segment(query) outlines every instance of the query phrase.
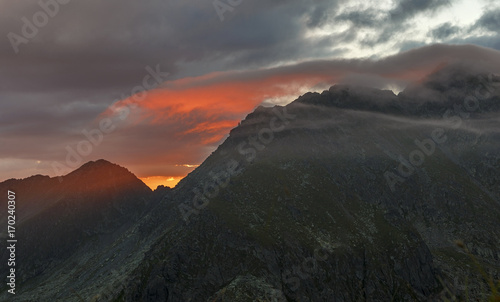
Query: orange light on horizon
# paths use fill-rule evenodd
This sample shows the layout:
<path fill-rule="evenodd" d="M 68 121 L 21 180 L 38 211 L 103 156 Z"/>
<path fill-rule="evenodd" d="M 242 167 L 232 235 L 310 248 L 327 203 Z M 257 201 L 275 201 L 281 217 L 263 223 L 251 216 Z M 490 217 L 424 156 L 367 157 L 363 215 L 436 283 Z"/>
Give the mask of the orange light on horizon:
<path fill-rule="evenodd" d="M 180 180 L 181 180 L 186 176 L 178 176 L 174 177 L 164 176 L 153 176 L 149 177 L 144 177 L 140 178 L 145 184 L 153 190 L 154 190 L 160 185 L 166 186 L 167 187 L 174 188 Z"/>

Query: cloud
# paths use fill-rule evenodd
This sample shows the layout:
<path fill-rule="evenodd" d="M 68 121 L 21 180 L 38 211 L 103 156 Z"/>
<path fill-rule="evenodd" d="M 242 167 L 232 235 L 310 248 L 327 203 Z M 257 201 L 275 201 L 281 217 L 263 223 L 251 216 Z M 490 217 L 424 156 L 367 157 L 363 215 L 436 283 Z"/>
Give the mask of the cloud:
<path fill-rule="evenodd" d="M 402 22 L 414 17 L 419 14 L 424 12 L 433 11 L 443 7 L 451 4 L 451 1 L 447 0 L 401 0 L 397 3 L 396 7 L 389 12 L 390 20 L 398 23 Z"/>
<path fill-rule="evenodd" d="M 499 28 L 500 28 L 500 9 L 495 9 L 497 10 L 492 10 L 488 11 L 476 22 L 474 27 L 477 28 L 483 28 L 489 30 L 489 31 L 497 33 Z"/>
<path fill-rule="evenodd" d="M 339 21 L 347 20 L 351 22 L 351 31 L 358 31 L 360 27 L 372 29 L 377 32 L 368 37 L 360 38 L 361 45 L 372 47 L 381 44 L 388 43 L 396 38 L 398 34 L 406 32 L 415 27 L 418 22 L 414 20 L 424 13 L 434 13 L 446 6 L 451 6 L 452 2 L 447 0 L 419 0 L 419 1 L 405 0 L 395 1 L 395 5 L 391 9 L 387 10 L 380 9 L 376 6 L 365 9 L 355 9 L 351 11 L 340 14 L 335 18 Z"/>
<path fill-rule="evenodd" d="M 436 39 L 441 40 L 445 39 L 453 35 L 457 34 L 460 30 L 460 28 L 456 26 L 453 26 L 450 22 L 446 22 L 438 27 L 438 28 L 432 30 L 429 34 Z"/>
<path fill-rule="evenodd" d="M 363 11 L 351 11 L 342 13 L 336 16 L 334 20 L 341 21 L 349 21 L 353 26 L 358 27 L 372 27 L 377 26 L 385 20 L 380 16 L 380 13 L 375 10 L 365 10 Z"/>
<path fill-rule="evenodd" d="M 296 54 L 290 49 L 296 49 L 305 30 L 303 19 L 311 10 L 322 12 L 322 7 L 334 6 L 336 1 L 276 1 L 272 3 L 258 1 L 252 4 L 244 3 L 228 13 L 225 22 L 220 22 L 211 1 L 202 2 L 193 0 L 168 2 L 156 0 L 140 3 L 130 0 L 111 0 L 105 2 L 90 0 L 85 2 L 75 1 L 60 7 L 59 13 L 44 26 L 30 43 L 20 45 L 20 54 L 16 55 L 8 43 L 1 43 L 0 56 L 2 86 L 9 90 L 36 91 L 64 87 L 68 89 L 104 89 L 115 87 L 123 89 L 134 84 L 142 75 L 145 66 L 160 64 L 173 74 L 178 71 L 177 67 L 181 63 L 219 60 L 234 69 L 245 64 L 268 64 L 276 59 L 274 53 L 287 48 L 287 52 L 281 51 L 279 56 L 294 58 Z M 0 14 L 0 35 L 6 37 L 9 32 L 21 34 L 23 16 L 31 20 L 34 14 L 42 8 L 35 4 L 12 2 Z"/>

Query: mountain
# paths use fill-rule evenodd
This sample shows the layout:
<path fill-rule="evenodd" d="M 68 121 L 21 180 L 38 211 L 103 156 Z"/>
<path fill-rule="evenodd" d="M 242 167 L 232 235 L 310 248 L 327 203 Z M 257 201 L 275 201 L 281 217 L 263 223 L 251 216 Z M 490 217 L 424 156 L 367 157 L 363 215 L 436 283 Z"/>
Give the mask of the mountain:
<path fill-rule="evenodd" d="M 16 213 L 17 261 L 18 280 L 29 280 L 38 276 L 43 276 L 48 271 L 71 258 L 76 252 L 107 245 L 110 237 L 116 236 L 118 232 L 139 218 L 148 207 L 151 190 L 126 169 L 103 160 L 87 163 L 77 170 L 60 178 L 50 178 L 46 176 L 35 176 L 20 180 L 11 179 L 0 184 L 0 191 L 5 192 L 9 190 L 16 192 Z M 6 264 L 9 255 L 6 250 L 1 253 L 1 262 Z M 0 220 L 7 225 L 6 212 L 2 212 Z M 7 236 L 4 232 L 2 236 L 3 241 Z"/>
<path fill-rule="evenodd" d="M 322 93 L 309 93 L 283 108 L 259 108 L 230 133 L 230 137 L 195 171 L 179 184 L 172 202 L 183 202 L 179 208 L 191 222 L 179 233 L 171 233 L 151 251 L 136 282 L 143 285 L 147 279 L 151 288 L 132 287 L 128 294 L 142 292 L 144 300 L 151 292 L 166 291 L 172 300 L 206 300 L 253 301 L 272 292 L 278 300 L 322 301 L 385 300 L 425 300 L 438 297 L 443 288 L 440 279 L 457 291 L 465 287 L 467 277 L 475 272 L 474 265 L 465 253 L 456 247 L 454 240 L 462 239 L 497 279 L 500 265 L 498 249 L 500 213 L 499 200 L 499 127 L 497 118 L 499 100 L 498 77 L 471 75 L 456 67 L 440 71 L 418 87 L 412 87 L 397 96 L 389 92 L 360 87 L 336 86 Z M 476 275 L 468 280 L 471 295 L 480 295 L 480 277 Z M 317 250 L 329 251 L 326 261 L 314 261 Z M 480 106 L 474 109 L 473 97 L 479 86 L 481 90 Z M 213 196 L 203 210 L 203 201 L 195 191 Z M 315 265 L 314 273 L 304 272 L 303 265 Z M 482 84 L 487 79 L 491 91 L 487 97 Z M 454 114 L 455 105 L 472 109 Z M 429 141 L 433 135 L 441 144 Z M 227 174 L 238 169 L 228 181 Z M 182 244 L 170 245 L 173 240 Z M 417 167 L 407 166 L 413 161 Z"/>
<path fill-rule="evenodd" d="M 31 240 L 42 238 L 54 246 L 37 262 L 29 252 L 24 256 L 31 273 L 24 272 L 19 293 L 12 301 L 392 301 L 417 301 L 440 300 L 453 296 L 479 298 L 488 288 L 475 262 L 497 281 L 500 275 L 500 152 L 500 77 L 457 65 L 444 67 L 399 94 L 363 87 L 337 85 L 321 93 L 307 93 L 285 107 L 257 107 L 207 159 L 172 190 L 162 189 L 151 192 L 128 171 L 104 161 L 87 164 L 59 181 L 40 176 L 0 184 L 1 189 L 13 188 L 30 196 L 26 212 L 30 214 L 18 228 L 36 234 L 24 243 L 39 248 Z M 455 240 L 463 240 L 474 258 L 456 244 Z M 54 251 L 60 244 L 64 252 Z"/>

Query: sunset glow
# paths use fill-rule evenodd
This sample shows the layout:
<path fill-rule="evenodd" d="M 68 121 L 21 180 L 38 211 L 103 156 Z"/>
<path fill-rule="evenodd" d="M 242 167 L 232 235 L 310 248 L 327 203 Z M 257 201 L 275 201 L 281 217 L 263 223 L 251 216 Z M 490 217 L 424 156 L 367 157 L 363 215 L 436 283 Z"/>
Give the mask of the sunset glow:
<path fill-rule="evenodd" d="M 149 177 L 139 178 L 140 179 L 149 187 L 153 190 L 155 190 L 158 186 L 162 185 L 166 187 L 174 188 L 177 184 L 183 177 L 177 177 L 157 176 L 153 176 Z"/>

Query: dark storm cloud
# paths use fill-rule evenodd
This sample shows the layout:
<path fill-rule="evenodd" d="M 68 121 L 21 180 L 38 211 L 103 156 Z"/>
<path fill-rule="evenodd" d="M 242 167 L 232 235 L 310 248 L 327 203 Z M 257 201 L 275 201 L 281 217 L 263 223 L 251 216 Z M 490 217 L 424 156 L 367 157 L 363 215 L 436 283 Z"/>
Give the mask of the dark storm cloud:
<path fill-rule="evenodd" d="M 478 28 L 477 27 L 486 29 L 493 32 L 497 32 L 497 34 L 500 27 L 500 9 L 495 9 L 497 10 L 488 11 L 477 21 L 474 27 Z"/>
<path fill-rule="evenodd" d="M 227 63 L 235 68 L 250 62 L 265 64 L 273 61 L 268 55 L 281 50 L 281 56 L 287 56 L 291 59 L 297 56 L 291 49 L 298 49 L 304 32 L 303 17 L 312 14 L 310 25 L 319 23 L 328 9 L 335 6 L 337 1 L 277 1 L 270 3 L 264 1 L 244 2 L 231 11 L 224 12 L 225 20 L 221 23 L 211 1 L 163 1 L 155 0 L 143 2 L 128 0 L 123 1 L 113 0 L 103 2 L 95 1 L 73 1 L 60 7 L 59 13 L 49 21 L 29 43 L 19 45 L 19 55 L 15 55 L 9 43 L 2 43 L 0 49 L 2 90 L 49 90 L 53 87 L 72 89 L 96 89 L 134 85 L 144 72 L 144 66 L 160 64 L 163 69 L 175 74 L 178 62 L 210 61 L 231 58 Z M 8 4 L 10 10 L 2 10 L 0 21 L 0 36 L 5 38 L 10 31 L 20 35 L 23 15 L 31 20 L 34 13 L 42 9 L 34 2 L 29 5 L 21 1 Z"/>
<path fill-rule="evenodd" d="M 431 11 L 435 11 L 445 6 L 450 4 L 450 0 L 399 0 L 391 10 L 387 11 L 380 10 L 376 5 L 368 9 L 354 8 L 336 15 L 334 21 L 338 22 L 347 21 L 353 25 L 352 29 L 355 30 L 360 27 L 379 28 L 382 30 L 390 29 L 395 31 L 399 29 L 400 31 L 404 28 L 398 28 L 400 25 L 412 20 L 413 18 L 422 13 Z"/>
<path fill-rule="evenodd" d="M 380 28 L 379 33 L 373 38 L 365 39 L 362 44 L 372 46 L 390 41 L 392 39 L 399 41 L 398 34 L 403 33 L 409 28 L 415 26 L 415 23 L 410 23 L 414 18 L 423 13 L 431 13 L 450 5 L 452 1 L 446 0 L 401 0 L 397 2 L 395 7 L 391 10 L 378 22 L 373 24 L 373 28 Z M 366 11 L 365 15 L 365 19 L 370 20 L 371 11 Z M 359 16 L 358 19 L 360 19 L 364 16 Z"/>
<path fill-rule="evenodd" d="M 332 5 L 333 2 L 325 1 L 318 1 L 311 9 L 307 17 L 307 26 L 311 28 L 319 27 L 327 23 L 336 13 L 335 13 L 338 9 L 338 2 L 344 2 L 340 0 Z"/>
<path fill-rule="evenodd" d="M 156 7 L 158 13 L 154 16 L 149 11 L 157 1 L 151 1 L 139 6 L 137 2 L 129 1 L 129 6 L 117 1 L 98 2 L 94 1 L 74 1 L 60 7 L 59 13 L 49 20 L 46 26 L 39 29 L 38 34 L 28 43 L 19 45 L 19 55 L 15 54 L 12 48 L 3 47 L 0 51 L 0 62 L 4 68 L 0 75 L 8 81 L 2 84 L 12 90 L 34 91 L 55 89 L 98 89 L 131 85 L 135 83 L 144 71 L 145 65 L 163 64 L 165 69 L 172 69 L 173 63 L 166 58 L 173 53 L 168 41 L 153 38 L 166 36 L 168 29 L 162 26 L 161 7 Z M 23 23 L 18 16 L 26 16 L 29 20 L 40 7 L 34 3 L 30 6 L 25 5 L 12 8 L 16 17 L 1 18 L 2 38 L 9 32 L 20 34 Z M 166 53 L 161 53 L 163 46 Z"/>
<path fill-rule="evenodd" d="M 406 21 L 411 18 L 420 13 L 429 11 L 433 11 L 442 7 L 450 4 L 452 2 L 448 0 L 400 0 L 397 5 L 393 10 L 389 12 L 390 19 L 394 22 L 398 23 Z"/>
<path fill-rule="evenodd" d="M 345 12 L 338 15 L 335 18 L 336 21 L 349 21 L 353 26 L 360 27 L 370 27 L 377 26 L 384 21 L 380 16 L 380 13 L 377 13 L 376 10 L 366 10 L 362 11 L 355 11 Z"/>
<path fill-rule="evenodd" d="M 429 35 L 435 38 L 436 39 L 442 40 L 447 38 L 453 35 L 458 33 L 460 31 L 460 27 L 454 26 L 449 22 L 448 22 L 441 25 L 437 28 L 430 31 Z"/>

